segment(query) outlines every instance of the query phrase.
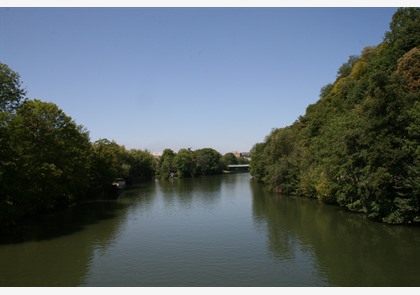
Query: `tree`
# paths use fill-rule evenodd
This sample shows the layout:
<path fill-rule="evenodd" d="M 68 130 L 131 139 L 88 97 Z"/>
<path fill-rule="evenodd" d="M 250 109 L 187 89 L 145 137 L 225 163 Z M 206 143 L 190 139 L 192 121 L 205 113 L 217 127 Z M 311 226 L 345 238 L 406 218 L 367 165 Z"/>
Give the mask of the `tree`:
<path fill-rule="evenodd" d="M 171 158 L 175 157 L 175 154 L 173 150 L 168 148 L 166 149 L 164 149 L 161 156 L 159 160 L 159 166 L 161 166 L 163 161 L 167 158 Z"/>
<path fill-rule="evenodd" d="M 225 166 L 238 164 L 238 160 L 236 156 L 233 153 L 229 152 L 231 153 L 226 153 L 222 158 L 222 162 L 223 162 Z"/>
<path fill-rule="evenodd" d="M 177 171 L 179 177 L 192 177 L 196 176 L 197 171 L 197 167 L 196 158 L 194 152 L 189 149 L 180 149 L 174 158 L 173 162 L 175 167 L 176 167 Z"/>
<path fill-rule="evenodd" d="M 419 124 L 420 105 L 419 80 L 420 8 L 401 8 L 395 13 L 390 25 L 391 31 L 387 33 L 384 42 L 375 47 L 368 47 L 363 50 L 361 57 L 351 56 L 348 61 L 339 68 L 336 81 L 322 89 L 319 101 L 307 107 L 306 114 L 290 126 L 273 130 L 266 138 L 264 142 L 255 145 L 252 151 L 251 174 L 274 190 L 285 193 L 299 194 L 346 207 L 350 210 L 365 213 L 369 218 L 389 223 L 401 223 L 420 222 L 419 177 L 420 173 Z"/>
<path fill-rule="evenodd" d="M 337 73 L 337 77 L 340 78 L 346 77 L 346 76 L 350 75 L 351 72 L 353 67 L 358 60 L 359 62 L 360 58 L 357 56 L 353 55 L 351 56 L 350 56 L 347 62 L 342 65 L 339 69 Z"/>
<path fill-rule="evenodd" d="M 252 159 L 250 165 L 250 173 L 256 180 L 263 183 L 267 173 L 266 167 L 268 160 L 265 152 L 266 142 L 261 142 L 263 143 L 257 143 L 252 147 L 251 152 L 251 157 Z"/>
<path fill-rule="evenodd" d="M 92 143 L 92 154 L 91 177 L 91 184 L 90 186 L 94 193 L 102 192 L 110 186 L 115 178 L 124 178 L 129 176 L 130 168 L 128 154 L 124 146 L 118 145 L 115 141 L 111 141 L 107 139 L 101 139 Z"/>
<path fill-rule="evenodd" d="M 386 33 L 385 38 L 385 43 L 390 44 L 395 55 L 395 59 L 397 59 L 405 53 L 415 47 L 419 46 L 420 42 L 420 37 L 418 33 L 420 30 L 420 8 L 416 7 L 412 7 L 410 8 L 399 8 L 392 18 L 390 25 L 391 30 Z"/>
<path fill-rule="evenodd" d="M 0 63 L 0 112 L 14 112 L 23 102 L 25 98 L 26 92 L 22 87 L 19 74 L 11 70 L 6 64 Z"/>
<path fill-rule="evenodd" d="M 194 151 L 197 163 L 197 169 L 199 174 L 204 175 L 211 175 L 218 174 L 222 173 L 223 169 L 222 157 L 220 153 L 215 150 L 211 148 L 205 148 Z"/>
<path fill-rule="evenodd" d="M 26 92 L 22 87 L 19 74 L 11 70 L 6 64 L 0 63 L 0 194 L 4 192 L 6 183 L 4 179 L 5 175 L 6 163 L 10 159 L 12 150 L 10 144 L 10 133 L 8 129 L 8 125 L 15 111 L 23 102 L 25 98 Z"/>
<path fill-rule="evenodd" d="M 162 155 L 159 160 L 159 171 L 160 177 L 164 179 L 168 179 L 171 175 L 173 173 L 177 172 L 177 170 L 174 163 L 174 159 L 176 155 L 173 150 L 169 149 L 165 149 L 162 154 Z"/>
<path fill-rule="evenodd" d="M 42 102 L 38 100 L 28 100 L 17 110 L 7 127 L 9 136 L 10 152 L 9 157 L 4 165 L 4 171 L 2 177 L 2 188 L 0 204 L 1 211 L 6 213 L 7 217 L 12 219 L 29 214 L 33 214 L 65 206 L 78 201 L 83 197 L 88 187 L 90 146 L 88 133 L 54 104 Z"/>
<path fill-rule="evenodd" d="M 398 61 L 397 70 L 397 74 L 401 75 L 404 79 L 403 83 L 405 84 L 404 87 L 407 91 L 416 91 L 420 90 L 420 48 L 414 47 L 400 58 Z"/>
<path fill-rule="evenodd" d="M 128 162 L 130 167 L 129 170 L 129 176 L 136 178 L 141 178 L 145 180 L 151 180 L 155 174 L 156 168 L 157 163 L 155 158 L 147 151 L 133 149 L 128 152 Z"/>

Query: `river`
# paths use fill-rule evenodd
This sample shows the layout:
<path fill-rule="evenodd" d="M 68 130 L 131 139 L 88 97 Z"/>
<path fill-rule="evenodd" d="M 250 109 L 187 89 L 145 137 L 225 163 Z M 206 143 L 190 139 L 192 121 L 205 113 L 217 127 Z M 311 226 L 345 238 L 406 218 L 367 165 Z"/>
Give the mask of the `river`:
<path fill-rule="evenodd" d="M 121 287 L 194 286 L 279 286 L 420 286 L 420 227 L 392 226 L 370 221 L 361 215 L 350 213 L 338 207 L 320 204 L 316 201 L 271 193 L 251 179 L 248 173 L 237 174 L 165 181 L 156 180 L 125 192 L 116 200 L 105 200 L 93 201 L 57 214 L 45 216 L 37 222 L 17 229 L 14 234 L 0 237 L 0 286 L 117 286 Z"/>

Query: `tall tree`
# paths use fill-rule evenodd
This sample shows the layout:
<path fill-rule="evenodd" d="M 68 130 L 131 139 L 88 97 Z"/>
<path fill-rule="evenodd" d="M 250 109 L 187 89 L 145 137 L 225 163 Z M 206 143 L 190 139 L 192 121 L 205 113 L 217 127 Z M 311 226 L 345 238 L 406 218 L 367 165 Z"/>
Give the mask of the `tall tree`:
<path fill-rule="evenodd" d="M 390 223 L 401 223 L 420 222 L 420 199 L 419 195 L 420 155 L 419 143 L 420 91 L 419 71 L 420 67 L 420 34 L 420 8 L 400 8 L 394 15 L 390 25 L 391 31 L 386 33 L 384 42 L 375 47 L 366 47 L 360 57 L 351 56 L 348 61 L 339 68 L 336 81 L 323 88 L 319 100 L 307 108 L 306 113 L 290 126 L 273 130 L 266 138 L 264 142 L 255 145 L 252 151 L 251 172 L 255 177 L 277 191 L 314 197 L 320 200 L 341 205 L 351 210 L 365 213 L 369 218 Z"/>
<path fill-rule="evenodd" d="M 10 144 L 10 136 L 11 134 L 8 129 L 8 125 L 17 108 L 22 104 L 25 99 L 26 92 L 22 87 L 19 74 L 10 69 L 6 64 L 0 63 L 0 192 L 4 191 L 6 183 L 4 179 L 5 175 L 5 170 L 7 165 L 8 159 L 10 159 L 12 150 Z"/>
<path fill-rule="evenodd" d="M 130 167 L 129 170 L 129 177 L 141 178 L 145 180 L 151 180 L 155 174 L 157 165 L 156 160 L 148 151 L 145 151 L 133 149 L 128 152 L 128 162 Z"/>
<path fill-rule="evenodd" d="M 192 177 L 196 176 L 197 170 L 197 165 L 196 158 L 194 152 L 189 149 L 180 149 L 174 158 L 174 166 L 176 167 L 178 174 L 179 177 Z"/>
<path fill-rule="evenodd" d="M 92 154 L 91 177 L 90 179 L 91 183 L 90 187 L 92 188 L 95 193 L 101 192 L 107 189 L 115 178 L 124 178 L 129 176 L 130 169 L 128 153 L 125 148 L 114 141 L 111 141 L 107 139 L 102 139 L 95 141 L 92 145 Z"/>
<path fill-rule="evenodd" d="M 161 178 L 164 179 L 168 179 L 172 174 L 173 173 L 177 172 L 177 170 L 174 163 L 174 159 L 176 155 L 172 149 L 165 149 L 162 154 L 162 155 L 159 160 L 159 173 Z"/>
<path fill-rule="evenodd" d="M 25 215 L 44 211 L 67 205 L 78 201 L 84 194 L 88 187 L 90 146 L 88 134 L 83 127 L 78 125 L 68 116 L 54 104 L 42 102 L 38 100 L 28 100 L 20 107 L 7 126 L 11 151 L 5 164 L 5 168 L 2 177 L 3 182 L 0 205 L 4 211 L 14 215 Z"/>
<path fill-rule="evenodd" d="M 225 153 L 227 154 L 223 155 L 222 160 L 225 166 L 229 165 L 233 165 L 238 164 L 238 160 L 234 153 L 230 152 L 231 153 Z"/>
<path fill-rule="evenodd" d="M 204 149 L 199 149 L 194 152 L 196 157 L 198 173 L 202 175 L 211 175 L 218 174 L 222 173 L 223 169 L 222 156 L 219 152 L 211 148 L 202 148 Z"/>
<path fill-rule="evenodd" d="M 25 98 L 26 92 L 22 87 L 19 74 L 11 70 L 6 64 L 0 63 L 0 112 L 12 112 L 16 110 L 23 102 Z"/>

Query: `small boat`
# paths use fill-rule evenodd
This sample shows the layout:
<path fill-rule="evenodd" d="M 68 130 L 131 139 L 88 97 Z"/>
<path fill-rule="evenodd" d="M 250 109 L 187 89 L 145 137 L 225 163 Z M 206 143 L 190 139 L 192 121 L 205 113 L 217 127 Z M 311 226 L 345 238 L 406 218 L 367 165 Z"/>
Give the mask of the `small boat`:
<path fill-rule="evenodd" d="M 115 190 L 118 191 L 122 190 L 126 188 L 126 181 L 122 178 L 117 178 L 113 181 L 112 185 Z"/>

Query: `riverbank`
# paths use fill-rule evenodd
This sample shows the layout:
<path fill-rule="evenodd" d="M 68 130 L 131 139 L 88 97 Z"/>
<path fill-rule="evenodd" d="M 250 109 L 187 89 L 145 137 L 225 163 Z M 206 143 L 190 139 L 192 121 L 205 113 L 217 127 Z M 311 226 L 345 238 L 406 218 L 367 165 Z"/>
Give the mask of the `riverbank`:
<path fill-rule="evenodd" d="M 47 215 L 24 228 L 15 237 L 16 241 L 0 241 L 0 285 L 4 286 L 129 287 L 234 287 L 373 286 L 420 286 L 416 270 L 420 262 L 420 233 L 418 228 L 408 227 L 396 227 L 373 222 L 360 215 L 349 213 L 334 206 L 320 204 L 315 200 L 276 194 L 252 180 L 249 174 L 227 174 L 204 177 L 177 179 L 173 181 L 159 180 L 144 183 L 139 187 L 127 190 L 119 199 L 90 201 L 56 214 Z"/>

